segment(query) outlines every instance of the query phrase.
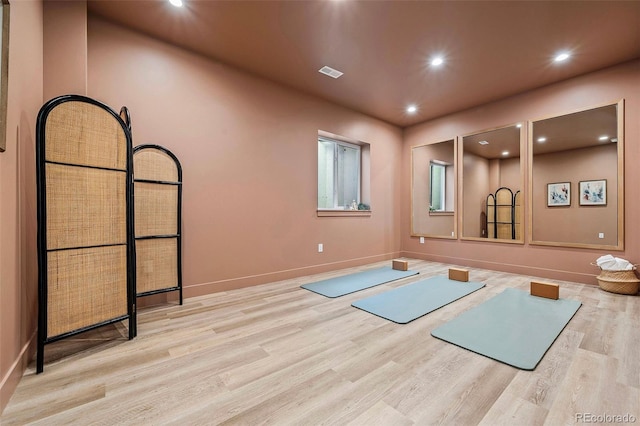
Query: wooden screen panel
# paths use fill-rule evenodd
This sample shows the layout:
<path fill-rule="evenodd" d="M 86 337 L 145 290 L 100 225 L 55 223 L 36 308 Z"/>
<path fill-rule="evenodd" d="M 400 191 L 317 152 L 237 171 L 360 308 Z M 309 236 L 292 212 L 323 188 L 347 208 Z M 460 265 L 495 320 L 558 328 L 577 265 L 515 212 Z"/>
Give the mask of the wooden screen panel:
<path fill-rule="evenodd" d="M 135 182 L 135 234 L 136 238 L 145 236 L 164 235 L 176 235 L 178 227 L 177 216 L 178 192 L 178 186 L 172 185 L 162 185 L 153 183 L 139 182 Z"/>
<path fill-rule="evenodd" d="M 47 250 L 115 244 L 127 244 L 126 227 L 126 176 L 124 172 L 54 164 L 45 164 L 45 170 L 47 182 L 46 188 L 47 208 Z"/>
<path fill-rule="evenodd" d="M 170 291 L 179 291 L 180 304 L 182 304 L 181 251 L 181 207 L 182 173 L 180 164 L 176 156 L 165 148 L 157 145 L 142 145 L 135 148 L 133 157 L 135 202 L 135 230 L 137 274 L 137 295 L 141 296 Z"/>
<path fill-rule="evenodd" d="M 515 214 L 514 218 L 515 234 L 515 240 L 523 240 L 522 231 L 522 203 L 521 205 L 522 193 L 519 191 L 517 191 L 514 196 L 514 210 Z"/>
<path fill-rule="evenodd" d="M 513 239 L 513 195 L 510 189 L 504 188 L 500 188 L 496 193 L 495 197 L 496 201 L 496 231 L 498 239 Z"/>
<path fill-rule="evenodd" d="M 491 194 L 489 194 L 486 199 L 486 208 L 487 210 L 486 214 L 487 227 L 487 233 L 486 238 L 495 238 L 496 234 L 495 217 L 496 219 L 495 204 L 495 197 Z"/>
<path fill-rule="evenodd" d="M 178 253 L 177 238 L 153 239 L 138 240 L 136 243 L 136 280 L 138 293 L 145 293 L 170 288 L 176 288 L 178 285 L 178 268 L 177 259 Z"/>
<path fill-rule="evenodd" d="M 113 169 L 126 170 L 127 160 L 127 139 L 124 130 L 119 122 L 109 112 L 100 106 L 80 101 L 70 101 L 59 105 L 48 114 L 45 130 L 46 134 L 45 161 Z"/>
<path fill-rule="evenodd" d="M 178 171 L 174 159 L 165 152 L 155 149 L 148 148 L 135 151 L 134 158 L 135 180 L 149 180 L 169 182 L 179 182 Z"/>
<path fill-rule="evenodd" d="M 114 318 L 127 316 L 127 249 L 125 245 L 65 250 L 49 253 L 48 270 L 47 328 L 49 337 L 56 336 L 104 322 Z"/>
<path fill-rule="evenodd" d="M 130 131 L 116 113 L 107 106 L 90 98 L 74 95 L 66 95 L 51 100 L 40 109 L 37 122 L 38 232 L 39 296 L 37 374 L 43 371 L 44 345 L 99 326 L 128 319 L 130 340 L 136 335 L 135 312 L 135 287 L 133 227 L 132 170 L 132 152 Z"/>

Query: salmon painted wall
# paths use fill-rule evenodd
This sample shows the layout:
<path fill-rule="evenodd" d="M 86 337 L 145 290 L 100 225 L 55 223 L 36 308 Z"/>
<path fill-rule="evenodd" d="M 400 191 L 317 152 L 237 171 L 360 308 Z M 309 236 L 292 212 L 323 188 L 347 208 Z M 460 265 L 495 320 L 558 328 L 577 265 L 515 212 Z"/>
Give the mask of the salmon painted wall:
<path fill-rule="evenodd" d="M 398 127 L 300 93 L 112 24 L 90 15 L 88 23 L 88 94 L 118 110 L 124 104 L 131 110 L 134 145 L 149 143 L 162 145 L 176 154 L 183 166 L 183 263 L 185 296 L 192 296 L 392 258 L 400 253 L 400 236 L 402 132 Z M 317 217 L 317 137 L 318 129 L 369 143 L 371 151 L 371 203 L 373 212 L 370 217 Z M 324 243 L 324 253 L 317 253 L 318 243 Z"/>
<path fill-rule="evenodd" d="M 6 152 L 0 153 L 0 412 L 4 409 L 20 379 L 35 348 L 35 334 L 37 323 L 37 271 L 36 238 L 35 129 L 36 116 L 42 104 L 43 92 L 43 20 L 42 3 L 38 1 L 12 1 L 10 7 L 10 27 L 9 66 Z"/>
<path fill-rule="evenodd" d="M 44 99 L 48 100 L 60 95 L 73 94 L 85 95 L 87 82 L 87 6 L 86 1 L 58 1 L 46 0 L 43 7 L 43 47 L 44 51 L 43 64 L 45 72 L 43 76 L 44 92 Z"/>
<path fill-rule="evenodd" d="M 640 160 L 640 62 L 637 60 L 610 68 L 531 91 L 499 101 L 456 113 L 404 129 L 402 212 L 402 254 L 406 256 L 550 278 L 568 280 L 595 284 L 598 270 L 589 264 L 605 252 L 600 250 L 537 246 L 526 243 L 522 245 L 477 241 L 427 239 L 425 244 L 419 244 L 418 238 L 410 237 L 410 181 L 411 147 L 430 141 L 448 139 L 455 135 L 469 134 L 482 129 L 499 127 L 510 123 L 537 119 L 615 102 L 625 98 L 625 251 L 615 251 L 614 255 L 624 257 L 635 263 L 640 262 L 640 223 L 636 219 L 640 210 L 640 199 L 636 183 L 640 180 L 640 169 L 636 166 Z"/>
<path fill-rule="evenodd" d="M 610 144 L 551 154 L 538 155 L 534 156 L 535 172 L 532 177 L 534 199 L 540 201 L 533 204 L 533 215 L 532 232 L 533 240 L 550 241 L 575 241 L 587 244 L 606 244 L 615 246 L 617 242 L 617 194 L 615 190 L 617 183 L 617 145 Z M 600 180 L 607 180 L 608 193 L 606 206 L 580 206 L 579 181 Z M 547 184 L 555 182 L 571 182 L 570 206 L 547 207 Z M 605 235 L 601 240 L 598 236 L 599 232 Z M 629 185 L 636 186 L 633 181 Z"/>

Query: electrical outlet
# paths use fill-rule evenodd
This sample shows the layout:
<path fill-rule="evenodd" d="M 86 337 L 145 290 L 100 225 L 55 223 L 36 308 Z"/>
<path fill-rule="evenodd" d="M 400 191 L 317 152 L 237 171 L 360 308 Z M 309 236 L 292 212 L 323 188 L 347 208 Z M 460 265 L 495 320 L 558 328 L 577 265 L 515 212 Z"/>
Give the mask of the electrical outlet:
<path fill-rule="evenodd" d="M 604 237 L 604 233 L 599 233 L 598 236 L 598 238 L 603 239 Z"/>
<path fill-rule="evenodd" d="M 322 253 L 323 251 L 323 245 L 324 244 L 320 243 L 318 245 L 318 253 Z"/>
<path fill-rule="evenodd" d="M 456 236 L 455 235 L 454 231 L 452 231 L 451 234 L 452 237 Z"/>
<path fill-rule="evenodd" d="M 424 244 L 425 243 L 425 239 L 424 237 L 420 237 L 420 244 Z"/>

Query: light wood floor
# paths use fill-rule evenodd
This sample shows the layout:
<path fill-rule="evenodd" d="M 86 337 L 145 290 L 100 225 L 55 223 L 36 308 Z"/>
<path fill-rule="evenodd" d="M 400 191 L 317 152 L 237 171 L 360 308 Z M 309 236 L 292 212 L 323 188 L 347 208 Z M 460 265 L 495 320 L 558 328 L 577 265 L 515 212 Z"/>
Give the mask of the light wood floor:
<path fill-rule="evenodd" d="M 448 270 L 449 265 L 410 259 L 410 268 L 420 271 L 420 275 L 331 300 L 298 287 L 302 284 L 387 264 L 381 263 L 185 300 L 184 306 L 168 305 L 139 312 L 138 338 L 128 342 L 123 325 L 107 326 L 76 338 L 46 345 L 45 373 L 35 376 L 33 364 L 26 373 L 0 419 L 2 425 L 29 424 L 52 425 L 127 425 L 292 424 L 417 425 L 440 424 L 473 425 L 552 425 L 575 424 L 578 412 L 594 415 L 632 415 L 640 425 L 640 298 L 607 293 L 594 286 L 561 282 L 561 297 L 579 300 L 583 305 L 533 372 L 522 371 L 431 337 L 430 330 L 509 287 L 528 289 L 530 277 L 470 268 L 472 280 L 485 282 L 487 287 L 406 325 L 398 325 L 350 306 L 356 300 Z"/>

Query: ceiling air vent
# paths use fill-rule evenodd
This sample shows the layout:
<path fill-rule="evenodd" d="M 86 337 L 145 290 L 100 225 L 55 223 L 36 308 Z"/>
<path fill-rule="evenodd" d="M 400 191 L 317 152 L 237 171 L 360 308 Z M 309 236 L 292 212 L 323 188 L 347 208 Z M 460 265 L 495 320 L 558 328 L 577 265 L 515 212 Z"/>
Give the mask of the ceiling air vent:
<path fill-rule="evenodd" d="M 324 66 L 318 71 L 321 73 L 331 77 L 335 79 L 343 75 L 343 73 L 339 71 L 328 66 Z"/>

